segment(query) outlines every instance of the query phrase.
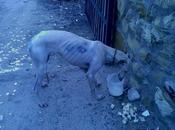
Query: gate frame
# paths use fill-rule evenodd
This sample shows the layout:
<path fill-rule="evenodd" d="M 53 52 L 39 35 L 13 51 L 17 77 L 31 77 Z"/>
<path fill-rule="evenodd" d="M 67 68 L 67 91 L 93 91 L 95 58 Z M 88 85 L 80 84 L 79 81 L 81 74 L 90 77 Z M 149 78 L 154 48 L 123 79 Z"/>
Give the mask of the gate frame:
<path fill-rule="evenodd" d="M 105 44 L 109 46 L 114 47 L 114 43 L 116 27 L 117 11 L 117 0 L 85 0 L 85 12 L 89 21 L 91 27 L 94 34 L 95 39 L 98 40 L 102 41 Z"/>

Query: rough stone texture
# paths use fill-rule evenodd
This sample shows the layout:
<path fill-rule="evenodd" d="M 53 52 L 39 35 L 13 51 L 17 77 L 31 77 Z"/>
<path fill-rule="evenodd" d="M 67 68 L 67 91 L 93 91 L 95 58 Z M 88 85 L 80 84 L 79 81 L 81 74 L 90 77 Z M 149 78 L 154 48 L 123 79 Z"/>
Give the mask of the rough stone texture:
<path fill-rule="evenodd" d="M 173 96 L 175 96 L 175 82 L 173 81 L 165 81 L 165 88 L 168 92 L 170 94 Z"/>
<path fill-rule="evenodd" d="M 140 95 L 138 91 L 134 88 L 132 88 L 128 90 L 128 100 L 130 101 L 134 101 L 140 99 Z"/>
<path fill-rule="evenodd" d="M 132 65 L 130 65 L 129 82 L 129 86 L 138 88 L 142 90 L 146 90 L 141 93 L 143 101 L 148 100 L 143 97 L 148 97 L 148 92 L 150 97 L 148 102 L 154 101 L 152 97 L 154 96 L 156 86 L 162 88 L 166 80 L 173 80 L 175 77 L 175 62 L 174 58 L 175 54 L 175 29 L 174 31 L 175 25 L 175 1 L 173 0 L 118 0 L 118 10 L 117 31 L 120 35 L 124 45 L 123 46 L 127 48 L 128 52 L 132 55 Z"/>

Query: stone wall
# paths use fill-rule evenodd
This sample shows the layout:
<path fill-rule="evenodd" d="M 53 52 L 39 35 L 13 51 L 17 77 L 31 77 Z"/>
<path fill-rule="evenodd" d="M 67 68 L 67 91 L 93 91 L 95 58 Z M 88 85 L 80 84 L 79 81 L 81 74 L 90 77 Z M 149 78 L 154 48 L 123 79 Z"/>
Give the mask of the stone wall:
<path fill-rule="evenodd" d="M 132 63 L 129 69 L 129 87 L 135 87 L 139 89 L 141 93 L 142 97 L 142 103 L 149 106 L 153 101 L 155 104 L 155 100 L 154 96 L 156 92 L 156 88 L 160 88 L 164 92 L 163 86 L 165 86 L 165 81 L 169 81 L 174 82 L 175 78 L 175 17 L 175 0 L 118 0 L 118 11 L 117 13 L 118 17 L 116 29 L 117 33 L 116 38 L 118 47 L 123 50 L 127 49 L 127 50 L 131 55 L 132 59 Z"/>

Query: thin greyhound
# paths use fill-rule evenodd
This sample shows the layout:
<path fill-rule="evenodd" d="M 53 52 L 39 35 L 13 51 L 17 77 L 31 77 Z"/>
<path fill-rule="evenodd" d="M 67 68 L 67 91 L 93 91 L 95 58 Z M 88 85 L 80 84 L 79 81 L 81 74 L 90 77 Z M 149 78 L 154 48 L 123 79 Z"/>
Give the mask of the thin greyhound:
<path fill-rule="evenodd" d="M 49 59 L 49 55 L 52 53 L 58 53 L 70 63 L 73 65 L 78 66 L 82 68 L 88 69 L 87 73 L 87 77 L 89 81 L 89 84 L 91 89 L 91 93 L 96 96 L 95 91 L 95 87 L 97 84 L 95 77 L 95 75 L 102 66 L 106 63 L 114 62 L 117 63 L 120 61 L 128 61 L 128 55 L 123 52 L 122 51 L 111 48 L 99 41 L 94 41 L 86 39 L 70 32 L 64 31 L 53 30 L 49 30 L 47 31 L 43 31 L 33 37 L 28 46 L 30 55 L 33 61 L 33 63 L 36 68 L 36 80 L 34 88 L 35 91 L 39 90 L 38 89 L 38 87 L 42 86 L 42 83 L 45 76 L 47 77 L 47 84 L 49 81 L 47 73 L 47 63 Z"/>

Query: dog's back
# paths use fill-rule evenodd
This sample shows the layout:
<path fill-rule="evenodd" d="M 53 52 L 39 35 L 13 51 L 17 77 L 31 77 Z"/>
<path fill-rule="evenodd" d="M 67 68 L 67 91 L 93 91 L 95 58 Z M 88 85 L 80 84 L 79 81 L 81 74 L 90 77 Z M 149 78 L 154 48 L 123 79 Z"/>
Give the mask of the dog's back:
<path fill-rule="evenodd" d="M 76 65 L 82 67 L 90 62 L 94 54 L 95 53 L 93 47 L 94 49 L 95 44 L 94 41 L 89 40 L 72 33 L 71 32 L 54 30 L 51 30 L 47 31 L 43 31 L 38 34 L 34 36 L 29 44 L 29 50 L 31 57 L 34 57 L 31 59 L 38 57 L 37 55 L 40 55 L 40 57 L 44 55 L 49 55 L 49 54 L 54 52 L 58 53 L 63 57 L 69 62 L 74 65 Z M 32 53 L 33 51 L 33 55 Z"/>

